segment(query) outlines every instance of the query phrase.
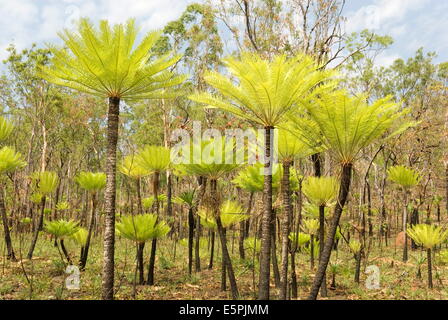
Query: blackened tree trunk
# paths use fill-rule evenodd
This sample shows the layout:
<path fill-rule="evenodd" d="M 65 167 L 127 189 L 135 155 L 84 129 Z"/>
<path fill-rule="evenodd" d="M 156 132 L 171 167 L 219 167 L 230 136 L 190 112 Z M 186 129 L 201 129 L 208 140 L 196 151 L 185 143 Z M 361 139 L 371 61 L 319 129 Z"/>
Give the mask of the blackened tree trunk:
<path fill-rule="evenodd" d="M 283 165 L 282 190 L 283 200 L 283 222 L 281 232 L 282 237 L 281 258 L 280 283 L 281 281 L 280 290 L 280 300 L 287 300 L 288 271 L 289 242 L 290 224 L 291 224 L 293 212 L 292 211 L 291 197 L 290 186 L 290 169 L 291 163 L 286 161 Z"/>
<path fill-rule="evenodd" d="M 271 231 L 271 256 L 273 273 L 275 286 L 276 288 L 280 288 L 280 273 L 277 256 L 277 243 L 276 239 L 277 229 L 277 223 L 276 214 L 275 210 L 272 211 L 272 215 L 271 224 L 272 222 Z"/>
<path fill-rule="evenodd" d="M 87 262 L 88 255 L 91 239 L 92 236 L 95 223 L 96 209 L 97 204 L 96 195 L 94 192 L 92 195 L 92 200 L 91 217 L 85 246 L 83 249 L 83 253 L 81 257 L 80 266 L 80 270 L 84 270 Z"/>
<path fill-rule="evenodd" d="M 211 240 L 210 257 L 208 269 L 211 270 L 213 267 L 214 256 L 215 246 L 215 233 L 212 229 L 211 234 Z"/>
<path fill-rule="evenodd" d="M 314 234 L 310 234 L 310 264 L 311 270 L 313 270 L 315 265 L 314 260 Z"/>
<path fill-rule="evenodd" d="M 62 239 L 60 239 L 60 245 L 63 253 L 66 258 L 68 263 L 71 265 L 72 265 L 72 262 L 67 250 L 66 249 L 64 244 L 64 240 Z"/>
<path fill-rule="evenodd" d="M 40 213 L 35 231 L 31 245 L 27 255 L 27 259 L 32 259 L 34 251 L 38 238 L 39 233 L 42 229 L 44 217 L 45 206 L 46 200 L 46 195 L 42 196 L 41 204 Z"/>
<path fill-rule="evenodd" d="M 239 295 L 236 281 L 230 256 L 228 251 L 225 230 L 222 224 L 219 212 L 219 204 L 217 196 L 217 181 L 212 179 L 210 183 L 211 191 L 211 197 L 214 204 L 214 212 L 217 228 L 217 229 L 221 244 L 222 257 L 224 261 L 223 269 L 227 272 L 229 280 L 232 297 L 234 300 L 239 298 Z"/>
<path fill-rule="evenodd" d="M 193 250 L 194 230 L 194 220 L 193 209 L 194 208 L 190 207 L 188 213 L 188 228 L 189 226 L 188 235 L 188 272 L 190 276 L 192 272 L 193 258 Z"/>
<path fill-rule="evenodd" d="M 148 267 L 147 284 L 150 285 L 154 285 L 154 279 L 155 261 L 157 246 L 157 238 L 153 238 L 151 242 L 151 249 L 149 262 Z M 154 200 L 153 209 L 158 218 L 159 215 L 159 204 L 158 197 L 159 181 L 160 173 L 156 171 L 153 175 L 153 192 Z"/>
<path fill-rule="evenodd" d="M 263 190 L 264 196 L 263 212 L 262 216 L 261 227 L 262 232 L 261 237 L 260 262 L 259 282 L 258 299 L 261 300 L 269 300 L 270 282 L 270 268 L 271 246 L 271 227 L 272 205 L 272 152 L 271 148 L 273 139 L 273 127 L 265 127 L 265 153 L 264 176 L 264 186 Z"/>
<path fill-rule="evenodd" d="M 323 249 L 323 245 L 325 242 L 325 207 L 326 206 L 323 205 L 319 206 L 319 244 L 320 242 L 319 251 L 319 262 L 321 261 L 322 257 Z M 324 274 L 324 277 L 322 283 L 320 292 L 322 297 L 327 297 L 327 289 L 326 278 L 326 274 Z"/>
<path fill-rule="evenodd" d="M 141 193 L 141 179 L 139 176 L 136 180 L 137 198 L 137 206 L 138 214 L 143 214 L 142 200 Z"/>
<path fill-rule="evenodd" d="M 137 265 L 139 276 L 139 284 L 142 285 L 144 284 L 144 255 L 143 257 L 145 243 L 143 242 L 137 244 Z"/>
<path fill-rule="evenodd" d="M 321 261 L 319 262 L 319 266 L 312 285 L 310 293 L 308 297 L 309 300 L 314 300 L 317 298 L 330 258 L 335 237 L 340 218 L 345 204 L 348 197 L 351 180 L 352 172 L 352 163 L 347 163 L 342 166 L 342 174 L 340 184 L 340 188 L 337 202 L 335 208 L 334 213 L 329 230 L 328 234 L 328 238 L 326 239 Z"/>
<path fill-rule="evenodd" d="M 247 237 L 248 231 L 248 224 L 249 218 L 248 220 L 240 222 L 239 229 L 239 243 L 238 241 L 239 247 L 239 254 L 241 259 L 245 259 L 244 239 Z M 253 198 L 254 192 L 250 192 L 246 214 L 248 215 L 250 214 Z"/>
<path fill-rule="evenodd" d="M 114 276 L 115 220 L 116 192 L 116 158 L 118 138 L 119 118 L 120 109 L 119 111 L 120 98 L 110 96 L 109 101 L 107 139 L 106 170 L 105 206 L 103 252 L 102 288 L 102 298 L 105 300 L 113 300 L 114 294 Z"/>
<path fill-rule="evenodd" d="M 9 225 L 5 206 L 3 185 L 0 185 L 0 212 L 4 229 L 5 245 L 6 243 L 7 251 L 7 259 L 13 261 L 17 261 L 13 248 L 12 242 L 10 234 Z"/>
<path fill-rule="evenodd" d="M 432 262 L 431 249 L 427 249 L 427 253 L 428 269 L 428 288 L 432 289 L 433 288 L 432 273 Z"/>

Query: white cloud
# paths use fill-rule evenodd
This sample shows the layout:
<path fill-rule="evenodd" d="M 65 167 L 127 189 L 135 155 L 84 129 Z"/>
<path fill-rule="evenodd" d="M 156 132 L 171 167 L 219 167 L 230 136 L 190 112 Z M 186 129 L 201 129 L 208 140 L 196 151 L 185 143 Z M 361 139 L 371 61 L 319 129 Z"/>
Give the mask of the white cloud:
<path fill-rule="evenodd" d="M 94 21 L 101 19 L 107 19 L 112 23 L 121 23 L 132 17 L 136 18 L 143 31 L 161 28 L 168 22 L 178 18 L 192 0 L 97 0 L 93 1 L 85 0 L 42 0 L 38 1 L 28 0 L 13 1 L 7 0 L 0 0 L 0 38 L 0 61 L 7 57 L 6 49 L 10 43 L 14 43 L 18 49 L 23 49 L 35 42 L 41 45 L 49 41 L 59 41 L 56 33 L 64 28 L 74 27 L 74 22 L 81 17 L 88 17 Z"/>

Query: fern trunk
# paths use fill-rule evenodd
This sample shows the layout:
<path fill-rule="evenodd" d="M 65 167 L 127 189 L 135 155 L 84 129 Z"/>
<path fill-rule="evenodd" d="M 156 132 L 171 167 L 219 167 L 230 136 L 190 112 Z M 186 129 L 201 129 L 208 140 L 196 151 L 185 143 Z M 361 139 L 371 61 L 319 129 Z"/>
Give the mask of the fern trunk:
<path fill-rule="evenodd" d="M 116 97 L 109 97 L 109 103 L 107 133 L 106 175 L 105 202 L 105 216 L 104 225 L 103 248 L 102 292 L 102 298 L 105 300 L 113 300 L 114 296 L 114 267 L 115 245 L 115 218 L 116 196 L 116 158 L 118 138 L 119 118 L 119 109 L 120 99 Z"/>

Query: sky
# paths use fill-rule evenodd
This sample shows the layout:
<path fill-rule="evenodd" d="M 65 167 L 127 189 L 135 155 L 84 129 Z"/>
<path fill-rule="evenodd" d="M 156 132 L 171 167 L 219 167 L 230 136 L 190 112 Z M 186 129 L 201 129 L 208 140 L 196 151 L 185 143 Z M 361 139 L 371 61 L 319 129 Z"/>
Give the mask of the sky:
<path fill-rule="evenodd" d="M 178 18 L 189 3 L 195 0 L 13 0 L 0 0 L 0 60 L 6 59 L 7 55 L 6 49 L 12 42 L 20 49 L 28 47 L 34 42 L 41 46 L 48 42 L 58 42 L 57 32 L 66 27 L 73 27 L 73 22 L 80 17 L 87 16 L 94 21 L 105 18 L 114 23 L 123 22 L 130 17 L 135 17 L 140 25 L 143 31 L 161 28 L 168 22 Z M 395 42 L 393 46 L 379 57 L 377 62 L 382 65 L 388 65 L 398 58 L 406 59 L 412 56 L 418 48 L 424 47 L 426 51 L 434 51 L 438 53 L 437 62 L 448 61 L 448 21 L 447 17 L 448 7 L 448 1 L 444 0 L 347 0 L 344 14 L 347 18 L 346 28 L 348 32 L 359 31 L 366 28 L 371 29 L 380 34 L 389 34 L 394 38 Z"/>

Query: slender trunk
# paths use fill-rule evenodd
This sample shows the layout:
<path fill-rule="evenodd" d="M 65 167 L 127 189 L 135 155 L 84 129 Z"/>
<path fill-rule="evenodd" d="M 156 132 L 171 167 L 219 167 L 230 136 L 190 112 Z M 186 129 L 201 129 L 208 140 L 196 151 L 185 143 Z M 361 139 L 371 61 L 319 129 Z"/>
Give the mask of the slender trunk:
<path fill-rule="evenodd" d="M 264 195 L 264 199 L 261 230 L 262 230 L 260 256 L 259 288 L 258 293 L 258 300 L 269 300 L 270 282 L 270 267 L 271 245 L 271 227 L 272 205 L 272 161 L 271 156 L 272 152 L 271 149 L 273 138 L 271 135 L 273 136 L 273 131 L 271 127 L 265 127 L 265 154 L 264 177 L 264 186 L 263 191 Z"/>
<path fill-rule="evenodd" d="M 315 265 L 314 260 L 314 236 L 312 233 L 310 236 L 310 264 L 311 270 L 313 270 Z"/>
<path fill-rule="evenodd" d="M 320 242 L 319 251 L 319 264 L 322 259 L 323 248 L 325 241 L 325 205 L 321 205 L 320 207 L 319 205 L 319 244 Z M 324 274 L 324 277 L 322 283 L 320 293 L 322 298 L 323 297 L 327 297 L 327 289 L 326 278 L 326 274 Z"/>
<path fill-rule="evenodd" d="M 240 222 L 240 226 L 239 241 L 239 251 L 240 257 L 241 259 L 245 259 L 244 240 L 247 236 L 248 232 L 248 224 L 249 219 L 245 221 Z M 251 210 L 251 207 L 253 199 L 254 192 L 250 192 L 246 214 L 249 215 Z"/>
<path fill-rule="evenodd" d="M 13 248 L 12 242 L 10 234 L 9 225 L 5 206 L 4 197 L 4 191 L 3 187 L 4 187 L 1 183 L 0 186 L 0 212 L 4 229 L 4 232 L 5 242 L 7 249 L 7 259 L 13 261 L 17 261 Z"/>
<path fill-rule="evenodd" d="M 193 209 L 194 208 L 190 207 L 188 213 L 188 228 L 189 226 L 188 235 L 188 272 L 190 276 L 192 272 L 193 258 L 193 250 L 194 230 L 194 222 Z"/>
<path fill-rule="evenodd" d="M 97 204 L 96 197 L 96 193 L 92 194 L 92 201 L 91 216 L 86 243 L 83 250 L 83 254 L 81 257 L 80 266 L 80 270 L 84 270 L 87 262 L 88 255 L 91 239 L 92 236 L 95 223 L 96 208 Z"/>
<path fill-rule="evenodd" d="M 319 290 L 323 281 L 327 266 L 329 262 L 334 241 L 337 229 L 342 212 L 348 196 L 351 181 L 352 171 L 352 164 L 349 163 L 342 166 L 342 173 L 338 198 L 335 208 L 333 217 L 328 234 L 328 238 L 326 239 L 324 249 L 322 253 L 322 257 L 309 294 L 308 299 L 310 300 L 314 300 L 318 297 Z"/>
<path fill-rule="evenodd" d="M 213 231 L 211 231 L 211 240 L 210 257 L 208 269 L 211 270 L 213 267 L 214 254 L 215 242 L 215 232 Z"/>
<path fill-rule="evenodd" d="M 138 213 L 139 215 L 143 214 L 142 200 L 141 193 L 141 179 L 140 177 L 136 179 L 137 198 L 137 207 Z"/>
<path fill-rule="evenodd" d="M 406 190 L 405 193 L 404 197 L 405 197 L 404 201 L 403 220 L 403 226 L 402 226 L 404 234 L 403 256 L 403 262 L 407 262 L 408 258 L 408 246 L 407 244 L 408 240 L 407 231 L 406 233 L 407 227 L 407 220 L 408 212 L 407 208 L 408 204 L 408 194 Z"/>
<path fill-rule="evenodd" d="M 291 295 L 292 299 L 297 299 L 298 295 L 297 288 L 297 277 L 295 267 L 295 253 L 293 252 L 291 252 Z"/>
<path fill-rule="evenodd" d="M 433 288 L 432 273 L 432 264 L 431 249 L 427 249 L 427 253 L 428 269 L 428 288 L 432 289 Z"/>
<path fill-rule="evenodd" d="M 32 259 L 34 251 L 38 238 L 39 232 L 41 231 L 43 223 L 45 206 L 46 200 L 46 195 L 42 196 L 41 205 L 41 209 L 38 222 L 36 227 L 31 245 L 27 255 L 27 259 Z"/>
<path fill-rule="evenodd" d="M 361 251 L 355 254 L 355 259 L 356 263 L 354 279 L 355 283 L 359 284 L 360 282 L 360 278 L 361 260 Z"/>
<path fill-rule="evenodd" d="M 292 219 L 293 214 L 292 209 L 290 189 L 290 169 L 291 163 L 286 161 L 283 165 L 283 177 L 282 182 L 283 204 L 284 211 L 283 212 L 282 237 L 281 260 L 281 269 L 280 278 L 281 282 L 280 289 L 280 300 L 287 300 L 288 274 L 288 267 L 289 245 L 289 238 L 290 226 Z"/>
<path fill-rule="evenodd" d="M 199 272 L 201 271 L 200 260 L 200 234 L 201 230 L 200 217 L 201 216 L 197 215 L 196 219 L 196 223 L 195 232 L 196 230 L 195 239 L 195 272 Z M 196 212 L 198 209 L 200 204 L 205 193 L 207 180 L 203 177 L 199 177 L 201 178 L 198 178 L 199 182 L 199 193 L 194 207 Z"/>
<path fill-rule="evenodd" d="M 139 284 L 142 285 L 144 284 L 144 261 L 143 256 L 145 243 L 144 242 L 142 243 L 138 243 L 137 246 L 137 264 L 139 275 Z"/>
<path fill-rule="evenodd" d="M 272 214 L 271 239 L 271 253 L 272 265 L 274 280 L 275 286 L 276 288 L 280 288 L 280 273 L 277 256 L 277 249 L 276 232 L 277 228 L 276 221 L 276 214 L 274 209 Z"/>
<path fill-rule="evenodd" d="M 214 204 L 214 212 L 217 228 L 218 233 L 221 243 L 222 258 L 224 262 L 223 267 L 226 271 L 228 275 L 232 297 L 235 300 L 239 298 L 239 294 L 238 292 L 236 280 L 230 256 L 228 251 L 225 230 L 222 224 L 219 212 L 219 204 L 217 196 L 217 181 L 212 179 L 210 183 L 211 191 L 211 197 Z"/>
<path fill-rule="evenodd" d="M 115 217 L 116 195 L 116 158 L 118 138 L 119 120 L 119 109 L 120 99 L 116 97 L 110 97 L 109 102 L 107 136 L 106 173 L 105 204 L 105 214 L 103 242 L 103 259 L 102 282 L 102 298 L 105 300 L 113 300 L 114 296 L 114 271 L 115 237 Z"/>
<path fill-rule="evenodd" d="M 72 262 L 67 250 L 66 249 L 64 244 L 64 240 L 62 239 L 60 239 L 60 245 L 63 253 L 67 260 L 70 265 L 72 265 Z"/>
<path fill-rule="evenodd" d="M 151 250 L 149 263 L 148 267 L 147 284 L 150 285 L 154 285 L 154 274 L 155 264 L 155 260 L 157 245 L 157 239 L 153 239 L 151 243 Z"/>
<path fill-rule="evenodd" d="M 148 268 L 147 284 L 150 285 L 154 285 L 154 277 L 155 263 L 155 259 L 157 247 L 157 238 L 153 238 L 151 243 L 151 247 L 150 258 Z M 153 207 L 155 214 L 156 212 L 157 218 L 159 215 L 159 204 L 158 197 L 159 181 L 160 173 L 156 171 L 153 175 L 153 189 L 154 203 Z"/>

